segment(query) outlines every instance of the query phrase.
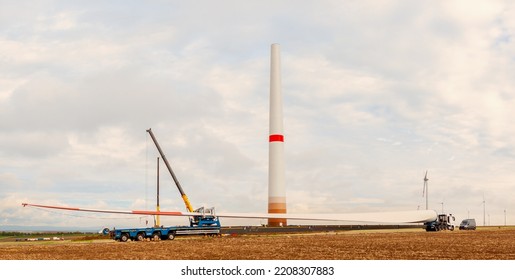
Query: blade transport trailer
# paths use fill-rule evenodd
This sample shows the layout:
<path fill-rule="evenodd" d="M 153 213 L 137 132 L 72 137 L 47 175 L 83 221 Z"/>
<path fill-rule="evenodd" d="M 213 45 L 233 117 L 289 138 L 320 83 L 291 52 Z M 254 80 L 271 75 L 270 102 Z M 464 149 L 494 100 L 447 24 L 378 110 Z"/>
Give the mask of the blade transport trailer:
<path fill-rule="evenodd" d="M 195 211 L 203 214 L 202 216 L 190 217 L 190 226 L 178 226 L 142 228 L 112 229 L 114 230 L 109 233 L 114 240 L 125 242 L 130 240 L 137 241 L 143 241 L 148 238 L 152 240 L 173 240 L 178 235 L 198 235 L 215 236 L 220 234 L 220 223 L 214 212 L 214 208 L 205 209 L 202 207 Z"/>

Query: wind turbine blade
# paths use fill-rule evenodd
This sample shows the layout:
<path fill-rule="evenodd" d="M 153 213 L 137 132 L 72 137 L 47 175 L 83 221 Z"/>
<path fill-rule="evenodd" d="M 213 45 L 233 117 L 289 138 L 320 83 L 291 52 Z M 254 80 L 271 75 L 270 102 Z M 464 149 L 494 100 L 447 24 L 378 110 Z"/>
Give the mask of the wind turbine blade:
<path fill-rule="evenodd" d="M 234 218 L 280 218 L 292 220 L 308 220 L 329 221 L 352 222 L 381 223 L 389 224 L 408 223 L 420 223 L 434 221 L 436 218 L 436 212 L 433 210 L 417 210 L 415 211 L 381 212 L 359 213 L 338 213 L 304 214 L 279 214 L 257 213 L 218 213 L 217 217 Z"/>
<path fill-rule="evenodd" d="M 155 211 L 137 210 L 116 210 L 98 209 L 82 208 L 72 207 L 54 206 L 35 204 L 26 203 L 22 203 L 22 207 L 31 207 L 51 209 L 61 210 L 74 211 L 90 212 L 99 213 L 125 214 L 142 215 L 157 215 L 154 213 L 159 213 L 159 215 L 180 216 L 184 216 L 185 213 L 179 212 L 159 212 Z"/>
<path fill-rule="evenodd" d="M 271 218 L 281 219 L 300 220 L 334 221 L 349 222 L 384 223 L 387 224 L 410 223 L 420 223 L 434 221 L 437 216 L 436 212 L 432 210 L 417 211 L 380 212 L 372 213 L 333 213 L 311 214 L 281 214 L 259 213 L 216 213 L 214 216 L 226 218 L 264 219 Z M 204 216 L 204 213 L 190 212 L 147 211 L 145 210 L 109 210 L 54 206 L 24 203 L 21 205 L 32 207 L 54 209 L 59 210 L 92 212 L 121 214 L 144 215 L 179 216 Z"/>

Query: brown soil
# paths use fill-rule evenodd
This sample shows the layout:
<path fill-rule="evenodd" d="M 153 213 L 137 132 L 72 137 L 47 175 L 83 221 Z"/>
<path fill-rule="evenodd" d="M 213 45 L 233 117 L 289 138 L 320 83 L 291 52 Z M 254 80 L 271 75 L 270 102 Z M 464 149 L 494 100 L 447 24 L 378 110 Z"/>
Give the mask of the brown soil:
<path fill-rule="evenodd" d="M 461 259 L 470 260 L 515 260 L 515 229 L 496 228 L 468 231 L 426 232 L 420 229 L 371 231 L 358 231 L 317 234 L 299 234 L 228 236 L 212 238 L 194 237 L 179 237 L 172 241 L 136 242 L 116 242 L 111 240 L 38 242 L 10 242 L 0 243 L 0 259 L 9 260 L 114 260 L 172 260 L 177 259 L 190 260 L 325 260 L 387 260 Z"/>

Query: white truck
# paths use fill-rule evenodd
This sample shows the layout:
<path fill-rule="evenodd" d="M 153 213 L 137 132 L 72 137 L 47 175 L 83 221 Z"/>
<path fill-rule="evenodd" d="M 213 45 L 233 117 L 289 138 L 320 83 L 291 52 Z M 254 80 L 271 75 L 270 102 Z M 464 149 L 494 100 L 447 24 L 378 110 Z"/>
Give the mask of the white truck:
<path fill-rule="evenodd" d="M 455 217 L 451 214 L 440 214 L 436 217 L 438 218 L 434 221 L 425 223 L 426 231 L 434 231 L 449 230 L 453 231 L 455 227 Z"/>

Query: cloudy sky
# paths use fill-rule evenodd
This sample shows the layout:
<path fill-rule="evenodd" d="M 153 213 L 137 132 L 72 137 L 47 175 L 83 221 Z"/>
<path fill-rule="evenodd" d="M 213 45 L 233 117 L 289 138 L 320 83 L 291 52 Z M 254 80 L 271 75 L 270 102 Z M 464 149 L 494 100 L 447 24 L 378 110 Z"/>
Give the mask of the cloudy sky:
<path fill-rule="evenodd" d="M 287 202 L 289 213 L 355 212 L 413 210 L 426 208 L 422 191 L 424 174 L 428 169 L 430 209 L 455 213 L 458 220 L 472 216 L 483 224 L 483 194 L 491 224 L 504 224 L 504 209 L 511 224 L 515 221 L 515 79 L 515 5 L 508 1 L 144 1 L 0 1 L 0 221 L 0 225 L 113 226 L 144 224 L 144 218 L 49 211 L 21 208 L 21 202 L 112 209 L 154 209 L 157 152 L 145 130 L 151 127 L 194 207 L 215 207 L 220 212 L 265 212 L 267 207 L 269 71 L 271 43 L 281 44 L 283 82 Z M 161 174 L 161 208 L 165 210 L 185 210 L 175 185 L 163 168 Z"/>

